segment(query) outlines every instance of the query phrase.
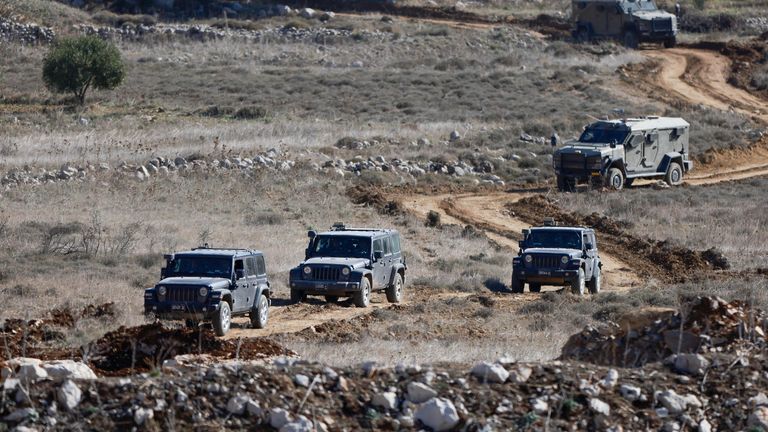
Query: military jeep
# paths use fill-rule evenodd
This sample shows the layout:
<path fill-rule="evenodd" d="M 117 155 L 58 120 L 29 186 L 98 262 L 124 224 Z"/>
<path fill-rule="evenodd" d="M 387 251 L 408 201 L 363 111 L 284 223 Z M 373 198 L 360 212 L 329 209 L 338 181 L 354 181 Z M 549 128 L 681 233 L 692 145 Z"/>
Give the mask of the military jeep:
<path fill-rule="evenodd" d="M 356 307 L 368 307 L 372 291 L 385 291 L 387 299 L 390 303 L 399 303 L 402 299 L 407 267 L 405 258 L 401 250 L 400 237 L 398 231 L 385 229 L 349 228 L 338 222 L 327 232 L 318 233 L 314 231 L 308 231 L 309 243 L 305 253 L 305 260 L 290 271 L 289 281 L 291 294 L 291 301 L 295 303 L 304 301 L 308 295 L 324 296 L 327 302 L 334 303 L 341 297 L 351 297 Z"/>
<path fill-rule="evenodd" d="M 598 252 L 594 229 L 582 227 L 559 227 L 549 218 L 543 226 L 523 230 L 523 240 L 519 242 L 518 256 L 513 258 L 513 271 L 510 290 L 514 293 L 522 293 L 527 282 L 530 292 L 540 292 L 542 285 L 569 286 L 574 294 L 583 295 L 587 288 L 591 294 L 597 294 L 601 288 L 601 269 L 602 265 Z"/>
<path fill-rule="evenodd" d="M 662 178 L 671 186 L 682 184 L 684 175 L 693 168 L 693 163 L 689 158 L 689 124 L 681 118 L 645 117 L 640 118 L 617 120 L 601 120 L 586 126 L 578 141 L 569 141 L 553 154 L 553 164 L 557 179 L 557 188 L 562 191 L 573 191 L 578 182 L 588 182 L 597 187 L 607 186 L 612 189 L 619 190 L 626 186 L 630 186 L 636 178 Z"/>
<path fill-rule="evenodd" d="M 263 253 L 257 250 L 241 249 L 216 249 L 205 246 L 165 256 L 166 265 L 161 271 L 161 279 L 154 287 L 145 290 L 144 299 L 145 314 L 152 314 L 162 319 L 185 320 L 188 326 L 196 326 L 201 321 L 211 320 L 215 333 L 219 336 L 225 335 L 229 330 L 232 316 L 249 315 L 253 328 L 263 328 L 267 325 L 271 293 Z"/>
<path fill-rule="evenodd" d="M 653 0 L 572 0 L 572 32 L 575 39 L 581 42 L 610 38 L 620 40 L 629 48 L 635 49 L 643 42 L 652 42 L 661 43 L 668 48 L 676 46 L 677 26 L 677 15 L 658 9 Z"/>

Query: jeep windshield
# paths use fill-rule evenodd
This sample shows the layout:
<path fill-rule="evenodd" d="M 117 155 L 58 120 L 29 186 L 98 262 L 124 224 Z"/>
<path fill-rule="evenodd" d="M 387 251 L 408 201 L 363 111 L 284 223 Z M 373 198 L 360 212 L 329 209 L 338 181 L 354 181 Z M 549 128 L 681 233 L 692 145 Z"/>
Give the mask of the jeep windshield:
<path fill-rule="evenodd" d="M 175 256 L 166 274 L 169 277 L 181 277 L 186 276 L 201 277 L 232 278 L 232 259 L 227 257 L 184 256 Z"/>
<path fill-rule="evenodd" d="M 310 252 L 310 257 L 344 257 L 365 258 L 370 259 L 371 242 L 370 238 L 366 237 L 327 235 L 320 235 L 315 239 Z"/>
<path fill-rule="evenodd" d="M 556 230 L 531 230 L 525 242 L 526 248 L 552 248 L 575 249 L 579 250 L 582 249 L 582 237 L 579 231 L 558 229 Z"/>
<path fill-rule="evenodd" d="M 609 144 L 613 143 L 620 144 L 624 142 L 630 132 L 624 129 L 620 129 L 598 126 L 600 127 L 593 127 L 591 126 L 586 128 L 579 139 L 579 143 L 600 144 Z"/>

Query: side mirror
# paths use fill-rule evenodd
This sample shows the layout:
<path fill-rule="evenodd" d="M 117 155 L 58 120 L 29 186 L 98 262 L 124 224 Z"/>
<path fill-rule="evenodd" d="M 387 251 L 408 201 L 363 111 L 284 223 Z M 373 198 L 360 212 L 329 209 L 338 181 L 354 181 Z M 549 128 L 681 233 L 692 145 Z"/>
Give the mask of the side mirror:
<path fill-rule="evenodd" d="M 585 245 L 585 249 L 587 250 L 591 250 L 593 249 L 593 245 L 590 243 L 586 243 Z"/>
<path fill-rule="evenodd" d="M 381 251 L 375 251 L 373 255 L 374 259 L 374 261 L 377 261 L 381 259 L 383 255 L 383 252 Z"/>
<path fill-rule="evenodd" d="M 245 277 L 245 270 L 243 269 L 238 269 L 236 270 L 235 271 L 235 275 L 236 281 Z"/>
<path fill-rule="evenodd" d="M 310 257 L 310 248 L 306 248 L 305 251 L 305 260 L 309 259 Z"/>
<path fill-rule="evenodd" d="M 309 239 L 313 239 L 315 238 L 317 234 L 316 231 L 313 230 L 309 230 L 307 234 L 307 235 Z"/>
<path fill-rule="evenodd" d="M 166 267 L 162 267 L 160 271 L 161 279 L 165 279 L 166 277 L 167 272 L 167 268 Z"/>
<path fill-rule="evenodd" d="M 525 241 L 519 241 L 518 244 L 520 249 L 523 250 L 525 249 Z"/>

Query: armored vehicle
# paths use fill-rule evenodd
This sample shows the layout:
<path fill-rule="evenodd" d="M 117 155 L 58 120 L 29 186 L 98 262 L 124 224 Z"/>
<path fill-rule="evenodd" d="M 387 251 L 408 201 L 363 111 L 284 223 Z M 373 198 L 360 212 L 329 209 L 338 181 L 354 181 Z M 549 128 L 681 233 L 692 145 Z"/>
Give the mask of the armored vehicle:
<path fill-rule="evenodd" d="M 613 38 L 621 40 L 629 48 L 637 48 L 640 42 L 652 42 L 663 43 L 665 47 L 670 48 L 676 46 L 677 26 L 677 15 L 658 9 L 653 0 L 572 0 L 572 30 L 575 40 L 585 42 L 597 39 Z"/>
<path fill-rule="evenodd" d="M 152 288 L 145 290 L 144 304 L 145 314 L 153 314 L 162 319 L 177 319 L 186 320 L 187 325 L 197 325 L 198 321 L 211 320 L 216 335 L 221 336 L 226 334 L 230 327 L 232 316 L 249 315 L 253 328 L 264 328 L 267 324 L 271 295 L 270 284 L 267 277 L 264 255 L 261 251 L 245 249 L 218 249 L 202 247 L 165 256 L 167 265 L 161 270 L 161 280 Z"/>
<path fill-rule="evenodd" d="M 594 229 L 582 227 L 559 227 L 549 218 L 542 227 L 534 227 L 523 231 L 523 240 L 519 242 L 520 249 L 517 257 L 513 257 L 513 272 L 510 289 L 515 293 L 522 293 L 527 282 L 530 292 L 540 292 L 543 285 L 569 286 L 574 294 L 583 295 L 587 288 L 591 294 L 597 294 L 601 288 L 601 262 L 598 251 Z"/>
<path fill-rule="evenodd" d="M 568 142 L 553 154 L 553 163 L 557 178 L 558 189 L 562 191 L 573 191 L 578 181 L 590 181 L 593 186 L 605 186 L 617 190 L 631 185 L 635 178 L 662 178 L 671 186 L 682 184 L 684 174 L 693 169 L 693 162 L 689 158 L 689 124 L 681 118 L 647 117 L 620 120 L 601 120 L 586 126 L 578 141 Z"/>
<path fill-rule="evenodd" d="M 308 231 L 309 243 L 305 253 L 305 260 L 290 271 L 289 278 L 292 302 L 300 302 L 305 300 L 307 295 L 321 295 L 330 303 L 337 302 L 340 297 L 352 297 L 354 304 L 358 307 L 365 307 L 369 306 L 371 291 L 385 291 L 387 300 L 392 303 L 399 303 L 402 299 L 407 267 L 405 258 L 401 250 L 400 236 L 397 230 L 360 228 L 348 228 L 337 222 L 329 232 L 317 233 L 313 231 Z"/>

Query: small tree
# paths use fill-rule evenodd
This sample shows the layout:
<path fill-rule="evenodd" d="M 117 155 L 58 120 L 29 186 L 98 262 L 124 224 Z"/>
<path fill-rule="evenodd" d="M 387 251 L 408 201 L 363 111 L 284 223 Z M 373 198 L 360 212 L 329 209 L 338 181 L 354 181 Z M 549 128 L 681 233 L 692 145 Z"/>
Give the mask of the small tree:
<path fill-rule="evenodd" d="M 46 85 L 51 91 L 61 93 L 72 93 L 81 105 L 84 104 L 86 93 L 90 87 L 107 90 L 115 88 L 121 84 L 125 76 L 125 68 L 119 50 L 114 45 L 95 36 L 83 36 L 64 39 L 55 44 L 46 55 L 43 62 L 43 78 Z"/>

